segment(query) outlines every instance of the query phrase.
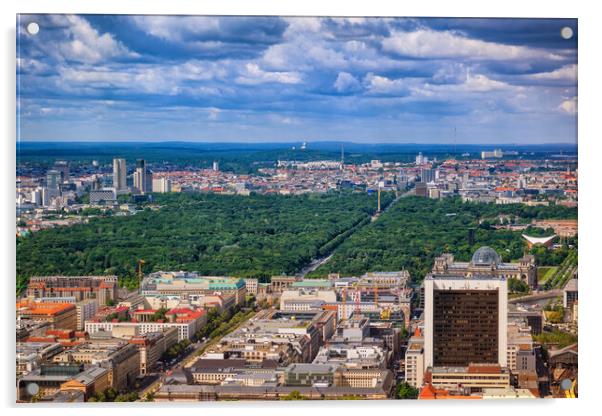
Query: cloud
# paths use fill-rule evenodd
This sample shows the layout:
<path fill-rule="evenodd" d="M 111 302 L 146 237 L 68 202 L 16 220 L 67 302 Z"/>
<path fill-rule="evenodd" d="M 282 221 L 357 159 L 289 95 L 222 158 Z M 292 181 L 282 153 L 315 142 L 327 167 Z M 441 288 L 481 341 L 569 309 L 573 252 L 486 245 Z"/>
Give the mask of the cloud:
<path fill-rule="evenodd" d="M 348 92 L 352 92 L 360 90 L 361 86 L 358 80 L 354 76 L 349 73 L 340 71 L 334 84 L 335 89 L 339 92 L 343 93 Z"/>
<path fill-rule="evenodd" d="M 269 45 L 280 41 L 287 25 L 283 20 L 277 17 L 272 18 L 262 17 L 240 17 L 234 18 L 206 16 L 150 16 L 132 16 L 131 19 L 138 28 L 152 36 L 172 42 L 196 42 L 197 46 L 224 45 L 229 43 L 238 44 Z"/>
<path fill-rule="evenodd" d="M 207 115 L 208 120 L 214 121 L 218 119 L 218 117 L 222 110 L 218 108 L 213 107 L 208 109 L 208 117 Z"/>
<path fill-rule="evenodd" d="M 71 15 L 49 15 L 50 23 L 55 26 L 64 28 L 66 39 L 57 43 L 49 44 L 51 48 L 48 52 L 53 53 L 63 60 L 80 62 L 85 63 L 96 63 L 120 57 L 127 58 L 131 58 L 139 56 L 135 52 L 129 51 L 122 43 L 118 41 L 109 33 L 104 33 L 100 34 L 97 30 L 93 28 L 87 20 L 79 16 Z"/>
<path fill-rule="evenodd" d="M 552 40 L 558 20 L 548 18 L 545 25 L 534 19 L 515 21 L 459 19 L 219 17 L 197 16 L 96 16 L 28 15 L 19 19 L 17 66 L 20 98 L 38 103 L 22 110 L 22 131 L 32 137 L 35 131 L 27 127 L 36 124 L 35 133 L 86 137 L 86 119 L 112 120 L 116 137 L 136 136 L 136 131 L 152 135 L 160 128 L 181 138 L 200 130 L 209 138 L 232 137 L 245 128 L 261 137 L 290 137 L 286 124 L 301 122 L 309 134 L 339 137 L 361 133 L 373 138 L 386 124 L 394 138 L 403 118 L 414 138 L 425 137 L 421 132 L 440 128 L 431 127 L 453 118 L 459 126 L 474 116 L 510 133 L 509 120 L 535 131 L 549 130 L 545 137 L 559 137 L 559 126 L 570 124 L 577 109 L 576 90 L 576 43 Z M 28 20 L 40 22 L 42 36 L 29 36 L 23 30 Z M 134 114 L 140 129 L 129 126 Z M 105 124 L 96 132 L 106 137 Z M 79 131 L 68 134 L 76 124 Z"/>
<path fill-rule="evenodd" d="M 252 63 L 247 63 L 245 67 L 247 72 L 235 79 L 238 84 L 247 84 L 251 85 L 267 83 L 298 84 L 302 82 L 301 76 L 299 73 L 294 71 L 290 72 L 268 72 L 261 69 L 258 64 Z"/>
<path fill-rule="evenodd" d="M 390 79 L 386 77 L 373 74 L 374 73 L 368 73 L 364 78 L 363 82 L 369 93 L 382 94 L 399 94 L 406 95 L 409 91 L 408 81 L 401 79 Z"/>
<path fill-rule="evenodd" d="M 577 97 L 572 97 L 574 98 L 567 99 L 562 101 L 558 108 L 563 112 L 568 114 L 573 115 L 577 113 Z"/>
<path fill-rule="evenodd" d="M 572 64 L 570 65 L 565 65 L 558 69 L 552 71 L 546 72 L 538 73 L 527 75 L 527 77 L 534 80 L 557 81 L 565 81 L 571 83 L 577 83 L 577 64 Z"/>
<path fill-rule="evenodd" d="M 84 92 L 93 89 L 117 89 L 124 93 L 138 94 L 143 93 L 175 95 L 194 91 L 198 93 L 216 93 L 216 89 L 209 86 L 195 85 L 207 81 L 224 79 L 228 73 L 220 64 L 195 60 L 173 65 L 132 64 L 125 67 L 102 66 L 86 67 L 76 67 L 64 65 L 58 68 L 60 87 L 75 92 L 84 88 Z"/>
<path fill-rule="evenodd" d="M 394 31 L 391 36 L 382 40 L 382 46 L 384 50 L 401 56 L 424 58 L 464 58 L 472 60 L 499 60 L 538 59 L 559 60 L 563 57 L 548 51 L 520 46 L 509 45 L 468 38 L 451 31 L 436 31 L 428 29 L 422 29 L 411 32 Z"/>

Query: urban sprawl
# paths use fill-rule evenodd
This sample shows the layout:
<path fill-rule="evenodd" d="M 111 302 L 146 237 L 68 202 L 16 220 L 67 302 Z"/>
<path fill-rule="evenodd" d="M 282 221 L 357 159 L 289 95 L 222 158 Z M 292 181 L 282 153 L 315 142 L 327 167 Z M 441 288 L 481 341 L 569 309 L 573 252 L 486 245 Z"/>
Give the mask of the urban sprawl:
<path fill-rule="evenodd" d="M 553 235 L 524 235 L 525 256 L 513 262 L 502 261 L 502 254 L 484 244 L 473 253 L 470 261 L 459 261 L 451 251 L 435 257 L 431 271 L 423 276 L 411 276 L 408 270 L 389 271 L 373 270 L 353 277 L 331 272 L 326 278 L 310 278 L 304 273 L 259 279 L 236 276 L 207 276 L 192 270 L 146 270 L 143 258 L 137 262 L 138 288 L 132 291 L 120 286 L 120 275 L 68 275 L 28 276 L 27 286 L 16 298 L 17 401 L 25 402 L 280 400 L 407 399 L 472 399 L 570 397 L 577 396 L 577 277 L 576 254 L 555 267 L 539 264 L 528 249 L 559 250 L 577 235 L 577 220 L 538 218 L 526 225 L 505 217 L 491 226 L 507 230 L 553 229 Z M 27 238 L 44 229 L 74 226 L 111 211 L 111 215 L 129 216 L 153 206 L 153 196 L 158 193 L 268 194 L 289 195 L 346 191 L 379 194 L 375 222 L 381 212 L 381 193 L 394 192 L 397 197 L 458 198 L 465 202 L 577 207 L 577 159 L 559 155 L 539 159 L 522 152 L 488 149 L 477 156 L 442 159 L 419 153 L 413 163 L 373 161 L 356 165 L 340 160 L 295 161 L 282 159 L 252 175 L 222 171 L 218 160 L 208 169 L 164 169 L 142 160 L 114 159 L 111 167 L 95 163 L 85 169 L 73 169 L 67 160 L 56 160 L 47 171 L 17 176 L 17 237 Z M 545 334 L 561 334 L 571 342 L 545 338 Z M 525 286 L 522 295 L 514 292 L 515 285 Z"/>

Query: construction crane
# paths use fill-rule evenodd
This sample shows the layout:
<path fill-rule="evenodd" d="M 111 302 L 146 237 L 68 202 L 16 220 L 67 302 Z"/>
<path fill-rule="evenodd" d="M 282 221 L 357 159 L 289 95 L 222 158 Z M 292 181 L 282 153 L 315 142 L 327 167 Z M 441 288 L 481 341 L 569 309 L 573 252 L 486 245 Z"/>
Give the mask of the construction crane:
<path fill-rule="evenodd" d="M 137 270 L 137 274 L 139 286 L 140 288 L 143 276 L 142 267 L 145 263 L 146 262 L 142 259 L 139 259 L 138 261 Z"/>

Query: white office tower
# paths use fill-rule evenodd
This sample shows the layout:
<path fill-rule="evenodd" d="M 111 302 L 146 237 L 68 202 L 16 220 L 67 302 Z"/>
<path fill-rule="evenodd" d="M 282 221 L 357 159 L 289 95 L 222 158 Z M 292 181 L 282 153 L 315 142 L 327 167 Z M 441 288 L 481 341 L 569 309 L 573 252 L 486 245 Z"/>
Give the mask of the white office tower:
<path fill-rule="evenodd" d="M 152 192 L 157 193 L 167 193 L 171 192 L 171 180 L 167 178 L 153 178 L 152 183 Z"/>
<path fill-rule="evenodd" d="M 424 367 L 465 367 L 476 364 L 497 364 L 503 367 L 507 367 L 507 323 L 508 307 L 507 282 L 506 278 L 497 273 L 493 275 L 494 263 L 500 264 L 501 260 L 495 251 L 488 247 L 483 247 L 474 253 L 471 263 L 472 271 L 468 277 L 448 274 L 428 274 L 424 281 L 425 296 Z"/>
<path fill-rule="evenodd" d="M 42 205 L 42 193 L 41 188 L 37 188 L 39 189 L 36 189 L 31 192 L 31 203 L 35 205 Z"/>
<path fill-rule="evenodd" d="M 127 191 L 127 178 L 126 159 L 121 159 L 115 158 L 117 159 L 113 159 L 113 186 L 118 194 L 123 193 Z"/>
<path fill-rule="evenodd" d="M 212 165 L 212 170 L 215 171 L 219 171 L 219 163 L 218 161 L 214 161 Z"/>

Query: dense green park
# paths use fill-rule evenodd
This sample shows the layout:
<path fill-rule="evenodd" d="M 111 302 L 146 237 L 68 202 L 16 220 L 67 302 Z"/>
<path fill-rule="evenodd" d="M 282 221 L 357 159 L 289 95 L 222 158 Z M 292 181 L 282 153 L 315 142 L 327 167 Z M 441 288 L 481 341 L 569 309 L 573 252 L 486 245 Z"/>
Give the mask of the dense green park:
<path fill-rule="evenodd" d="M 412 197 L 400 199 L 387 213 L 374 222 L 355 233 L 335 250 L 332 259 L 312 273 L 313 278 L 335 272 L 344 275 L 356 275 L 369 271 L 391 271 L 407 269 L 413 278 L 420 279 L 431 270 L 433 258 L 445 252 L 453 253 L 458 261 L 469 261 L 474 251 L 482 245 L 492 246 L 505 261 L 513 261 L 525 255 L 526 246 L 520 232 L 503 229 L 499 230 L 492 227 L 494 220 L 500 215 L 516 216 L 522 222 L 527 222 L 532 219 L 555 218 L 576 218 L 577 209 L 558 206 L 547 206 L 503 205 L 476 203 L 463 203 L 459 198 L 438 200 Z M 569 250 L 564 248 L 553 254 L 539 248 L 533 251 L 541 265 L 549 261 L 561 263 L 568 254 Z M 474 228 L 474 242 L 469 241 L 468 228 Z"/>
<path fill-rule="evenodd" d="M 535 206 L 464 203 L 458 198 L 437 200 L 413 197 L 401 198 L 374 222 L 369 221 L 376 208 L 376 196 L 363 193 L 335 192 L 327 194 L 312 194 L 297 196 L 259 195 L 244 196 L 205 194 L 172 194 L 154 195 L 153 208 L 143 205 L 141 211 L 131 216 L 91 217 L 88 223 L 40 231 L 17 239 L 17 291 L 21 292 L 30 276 L 56 274 L 78 275 L 97 274 L 117 274 L 123 284 L 131 288 L 136 286 L 136 264 L 139 259 L 145 259 L 144 272 L 163 270 L 186 270 L 215 275 L 232 275 L 265 279 L 272 275 L 297 273 L 315 258 L 334 252 L 333 257 L 308 277 L 316 277 L 335 272 L 345 275 L 357 275 L 370 271 L 388 271 L 408 269 L 414 278 L 420 279 L 430 270 L 434 257 L 444 252 L 453 253 L 458 260 L 467 261 L 479 246 L 490 245 L 508 262 L 524 256 L 526 246 L 520 232 L 493 228 L 500 215 L 513 217 L 520 222 L 548 218 L 576 218 L 577 209 L 558 206 Z M 532 251 L 540 265 L 556 266 L 562 264 L 572 250 L 565 248 L 553 251 L 537 248 Z M 393 200 L 393 193 L 383 193 L 383 207 Z M 474 242 L 469 241 L 468 231 L 471 227 L 474 231 Z"/>
<path fill-rule="evenodd" d="M 162 207 L 157 210 L 146 208 L 132 216 L 92 218 L 89 223 L 40 231 L 17 239 L 17 290 L 21 291 L 30 275 L 69 274 L 115 274 L 129 287 L 135 287 L 136 262 L 140 259 L 145 259 L 144 272 L 160 270 L 189 270 L 207 274 L 265 278 L 277 274 L 294 274 L 314 258 L 335 247 L 332 241 L 353 227 L 367 222 L 376 209 L 376 195 L 350 192 L 296 196 L 257 195 L 245 196 L 205 194 L 175 194 L 155 195 L 154 203 Z M 393 200 L 393 194 L 382 194 L 385 206 Z"/>

